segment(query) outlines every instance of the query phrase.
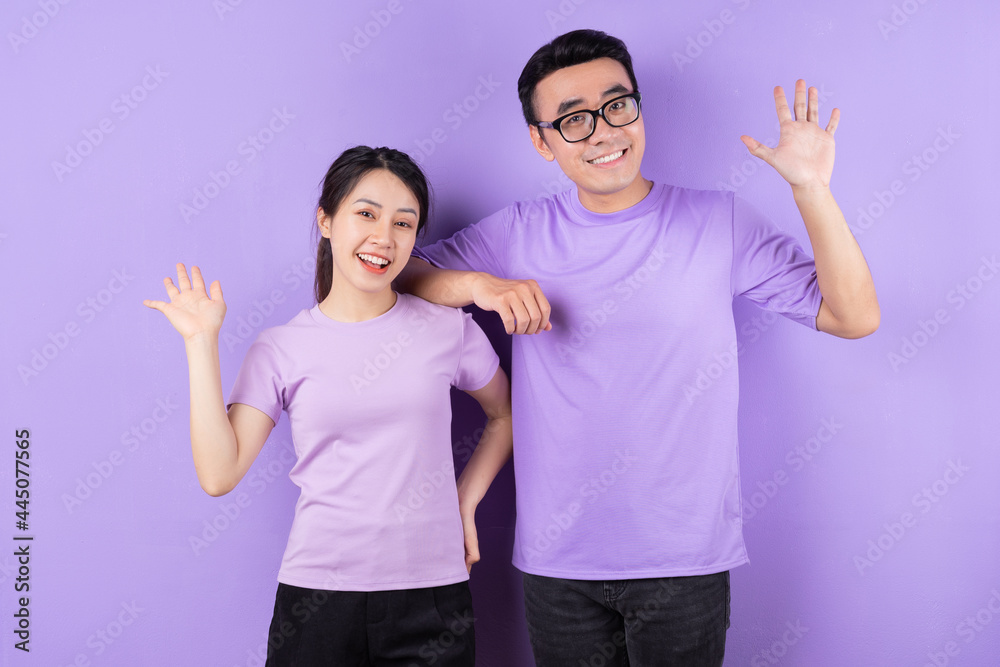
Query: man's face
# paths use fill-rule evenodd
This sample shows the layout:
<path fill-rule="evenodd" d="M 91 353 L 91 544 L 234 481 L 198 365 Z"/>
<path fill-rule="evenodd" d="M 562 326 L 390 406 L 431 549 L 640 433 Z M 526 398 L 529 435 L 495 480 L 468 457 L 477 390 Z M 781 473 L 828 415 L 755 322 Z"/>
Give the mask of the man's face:
<path fill-rule="evenodd" d="M 548 161 L 556 160 L 563 171 L 578 186 L 580 202 L 587 208 L 597 212 L 611 212 L 624 209 L 640 201 L 649 192 L 649 185 L 639 172 L 644 149 L 644 129 L 642 113 L 636 121 L 623 127 L 610 127 L 603 118 L 597 119 L 593 134 L 584 140 L 573 143 L 566 142 L 557 130 L 529 127 L 535 149 Z M 540 81 L 535 88 L 534 105 L 538 119 L 551 121 L 575 110 L 597 110 L 608 100 L 633 91 L 627 72 L 619 62 L 609 58 L 603 58 L 555 71 Z M 601 162 L 610 156 L 615 159 Z"/>

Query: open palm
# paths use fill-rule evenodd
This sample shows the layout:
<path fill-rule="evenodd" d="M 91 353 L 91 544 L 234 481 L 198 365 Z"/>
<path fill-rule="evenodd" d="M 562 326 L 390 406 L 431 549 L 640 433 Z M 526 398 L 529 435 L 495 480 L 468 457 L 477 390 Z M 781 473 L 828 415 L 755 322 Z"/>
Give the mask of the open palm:
<path fill-rule="evenodd" d="M 819 109 L 818 92 L 815 87 L 807 89 L 805 81 L 800 79 L 796 83 L 794 101 L 794 118 L 783 90 L 779 85 L 773 90 L 777 114 L 780 124 L 780 137 L 776 147 L 771 148 L 744 134 L 741 139 L 752 154 L 768 163 L 793 187 L 829 186 L 833 168 L 835 148 L 834 135 L 840 116 L 840 109 L 834 109 L 825 130 L 819 127 Z"/>
<path fill-rule="evenodd" d="M 144 300 L 143 304 L 163 313 L 186 341 L 201 335 L 217 335 L 222 325 L 226 310 L 219 281 L 213 281 L 207 293 L 200 269 L 192 265 L 190 281 L 188 277 L 187 270 L 183 263 L 177 263 L 177 286 L 167 277 L 164 282 L 170 301 Z"/>

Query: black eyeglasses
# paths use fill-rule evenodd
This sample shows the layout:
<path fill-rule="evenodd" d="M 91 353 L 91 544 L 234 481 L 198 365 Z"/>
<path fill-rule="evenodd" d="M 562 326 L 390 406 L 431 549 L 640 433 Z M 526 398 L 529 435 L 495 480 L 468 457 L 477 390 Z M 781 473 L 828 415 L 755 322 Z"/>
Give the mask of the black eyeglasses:
<path fill-rule="evenodd" d="M 537 127 L 558 130 L 565 141 L 569 143 L 574 143 L 587 139 L 595 130 L 598 116 L 602 117 L 610 127 L 622 127 L 634 122 L 639 118 L 641 96 L 639 92 L 635 92 L 611 99 L 597 110 L 577 110 L 550 122 L 536 122 Z"/>

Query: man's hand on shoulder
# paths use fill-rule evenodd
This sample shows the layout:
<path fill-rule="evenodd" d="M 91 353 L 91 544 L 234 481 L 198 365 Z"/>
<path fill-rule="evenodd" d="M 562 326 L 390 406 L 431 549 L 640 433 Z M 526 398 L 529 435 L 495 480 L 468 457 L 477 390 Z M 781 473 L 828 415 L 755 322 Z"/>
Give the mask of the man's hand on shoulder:
<path fill-rule="evenodd" d="M 550 316 L 551 306 L 535 280 L 512 280 L 500 278 L 486 273 L 477 272 L 471 279 L 470 285 L 473 302 L 482 309 L 496 312 L 500 315 L 507 333 L 530 334 L 551 330 Z"/>

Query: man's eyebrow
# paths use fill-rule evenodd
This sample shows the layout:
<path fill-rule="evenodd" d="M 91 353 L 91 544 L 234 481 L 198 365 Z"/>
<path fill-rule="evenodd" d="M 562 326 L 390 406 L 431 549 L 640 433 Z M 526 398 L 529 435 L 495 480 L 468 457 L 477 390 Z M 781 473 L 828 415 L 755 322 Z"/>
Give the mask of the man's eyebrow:
<path fill-rule="evenodd" d="M 582 106 L 584 102 L 582 98 L 577 97 L 562 101 L 557 110 L 556 117 L 561 116 L 573 109 Z M 607 89 L 602 93 L 601 98 L 605 98 L 612 94 L 625 94 L 630 92 L 622 83 L 617 83 Z"/>
<path fill-rule="evenodd" d="M 566 100 L 561 103 L 558 108 L 556 114 L 557 117 L 562 115 L 572 109 L 583 105 L 583 100 L 577 97 Z"/>

